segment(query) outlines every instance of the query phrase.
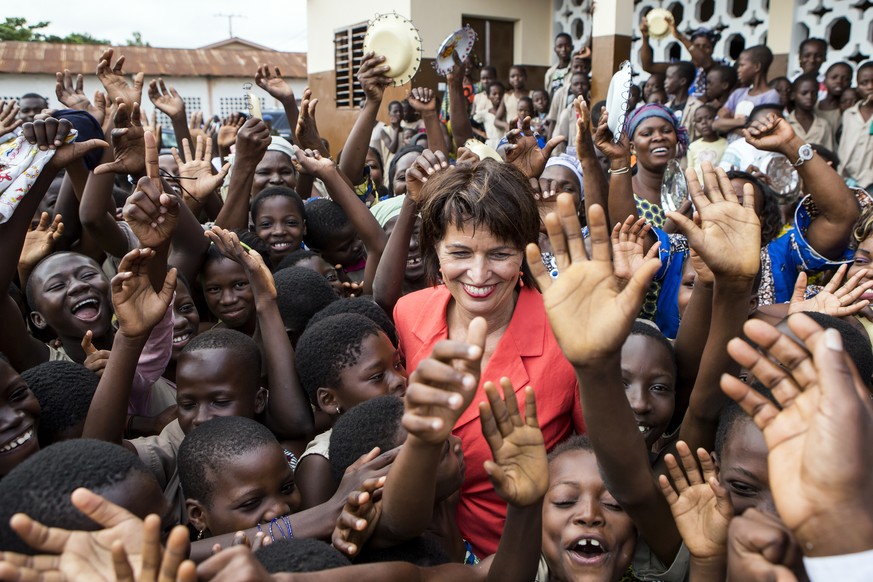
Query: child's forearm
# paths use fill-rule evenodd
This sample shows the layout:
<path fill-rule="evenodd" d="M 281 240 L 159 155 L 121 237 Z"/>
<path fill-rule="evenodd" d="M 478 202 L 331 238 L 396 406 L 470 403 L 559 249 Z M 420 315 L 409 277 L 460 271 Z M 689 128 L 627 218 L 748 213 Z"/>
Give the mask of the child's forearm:
<path fill-rule="evenodd" d="M 389 237 L 375 275 L 373 286 L 374 301 L 390 316 L 397 302 L 402 295 L 403 284 L 409 249 L 409 242 L 414 231 L 417 209 L 417 205 L 408 195 L 402 205 L 400 214 L 390 237 Z"/>
<path fill-rule="evenodd" d="M 313 430 L 313 417 L 308 398 L 299 383 L 295 368 L 295 356 L 274 297 L 256 297 L 256 306 L 259 330 L 262 336 L 268 375 L 270 396 L 267 403 L 265 423 L 280 440 L 290 440 L 309 437 Z"/>
<path fill-rule="evenodd" d="M 744 127 L 746 121 L 745 117 L 734 117 L 732 113 L 729 117 L 719 114 L 719 118 L 713 121 L 712 126 L 714 130 L 722 133 L 726 133 Z"/>
<path fill-rule="evenodd" d="M 487 580 L 497 582 L 513 581 L 526 582 L 535 580 L 541 552 L 542 512 L 542 499 L 538 503 L 525 507 L 508 506 L 506 519 L 499 545 L 488 572 Z"/>
<path fill-rule="evenodd" d="M 190 133 L 190 129 L 188 125 L 188 120 L 185 108 L 183 106 L 180 113 L 171 117 L 171 123 L 176 139 L 177 144 L 180 144 L 178 151 L 180 157 L 185 161 L 190 161 L 185 159 L 183 149 L 181 145 L 184 139 L 187 139 L 189 144 L 193 144 Z"/>
<path fill-rule="evenodd" d="M 742 326 L 748 315 L 752 281 L 722 281 L 717 279 L 713 294 L 712 319 L 706 344 L 700 363 L 698 375 L 692 391 L 688 409 L 679 434 L 680 440 L 684 440 L 694 452 L 700 447 L 710 450 L 714 448 L 716 431 L 721 411 L 727 401 L 727 396 L 721 391 L 719 383 L 722 375 L 736 365 L 728 354 L 726 345 L 731 339 L 741 335 Z"/>
<path fill-rule="evenodd" d="M 696 281 L 689 302 L 681 319 L 674 345 L 677 367 L 676 396 L 674 418 L 680 423 L 684 417 L 697 376 L 703 354 L 709 334 L 711 322 L 713 295 L 713 284 Z"/>
<path fill-rule="evenodd" d="M 671 564 L 681 544 L 681 539 L 669 507 L 651 469 L 648 452 L 629 404 L 621 380 L 621 365 L 620 352 L 606 358 L 575 368 L 580 390 L 580 402 L 587 430 L 606 482 L 610 484 L 610 493 L 633 520 L 641 534 L 661 561 Z"/>
<path fill-rule="evenodd" d="M 582 166 L 584 201 L 586 216 L 591 205 L 597 204 L 606 210 L 608 206 L 609 183 L 597 159 L 593 139 L 589 131 L 585 129 L 577 134 L 577 156 Z M 610 224 L 609 216 L 606 225 Z"/>
<path fill-rule="evenodd" d="M 108 210 L 115 178 L 115 174 L 109 173 L 98 175 L 91 173 L 87 181 L 79 207 L 79 217 L 83 230 L 97 242 L 102 250 L 113 257 L 122 257 L 132 249 L 128 248 L 128 240 L 117 223 L 114 214 L 110 214 Z M 112 159 L 111 154 L 104 153 L 103 161 L 109 163 Z"/>
<path fill-rule="evenodd" d="M 449 109 L 452 128 L 452 133 L 455 149 L 465 146 L 467 140 L 473 138 L 473 133 L 463 89 L 462 79 L 456 79 L 457 72 L 448 84 Z"/>
<path fill-rule="evenodd" d="M 180 204 L 176 227 L 172 239 L 170 261 L 185 277 L 187 281 L 195 281 L 208 249 L 210 242 L 204 235 L 203 227 L 186 204 Z"/>
<path fill-rule="evenodd" d="M 440 151 L 448 158 L 450 154 L 449 149 L 444 137 L 442 129 L 442 124 L 440 120 L 439 115 L 436 111 L 427 111 L 422 114 L 422 118 L 425 124 L 427 139 L 428 149 L 435 152 Z"/>
<path fill-rule="evenodd" d="M 248 215 L 250 203 L 251 192 L 253 184 L 254 174 L 258 161 L 236 159 L 228 188 L 228 193 L 224 203 L 215 221 L 216 225 L 229 230 L 248 228 Z"/>
<path fill-rule="evenodd" d="M 689 567 L 689 575 L 688 582 L 724 582 L 727 578 L 727 557 L 725 555 L 711 560 L 700 560 L 691 555 Z"/>
<path fill-rule="evenodd" d="M 131 389 L 139 358 L 148 337 L 130 337 L 119 331 L 115 336 L 110 356 L 102 375 L 88 411 L 83 430 L 82 437 L 96 439 L 119 444 L 122 444 Z"/>
<path fill-rule="evenodd" d="M 387 236 L 367 207 L 360 201 L 338 171 L 331 170 L 320 176 L 330 193 L 333 200 L 342 207 L 367 249 L 368 254 L 375 253 L 379 255 L 383 253 L 387 240 Z"/>
<path fill-rule="evenodd" d="M 382 499 L 383 509 L 375 536 L 383 543 L 389 542 L 391 545 L 414 538 L 424 532 L 431 523 L 435 498 L 437 469 L 443 449 L 443 444 L 435 445 L 427 443 L 410 434 L 391 467 L 383 490 Z"/>
<path fill-rule="evenodd" d="M 364 107 L 359 113 L 345 143 L 339 165 L 340 170 L 351 179 L 354 184 L 360 184 L 363 176 L 362 172 L 366 162 L 366 157 L 372 132 L 376 125 L 376 118 L 381 102 L 368 99 Z"/>

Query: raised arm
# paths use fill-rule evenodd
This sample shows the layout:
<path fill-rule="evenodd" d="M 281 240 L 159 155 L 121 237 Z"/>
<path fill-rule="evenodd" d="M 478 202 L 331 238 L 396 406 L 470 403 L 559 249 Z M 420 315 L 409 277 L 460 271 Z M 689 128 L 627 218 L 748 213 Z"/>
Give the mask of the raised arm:
<path fill-rule="evenodd" d="M 363 283 L 364 293 L 371 294 L 375 273 L 387 242 L 387 235 L 367 208 L 357 197 L 332 160 L 323 157 L 316 151 L 298 149 L 295 153 L 298 170 L 314 175 L 323 181 L 331 195 L 332 199 L 342 207 L 367 249 L 367 265 Z"/>
<path fill-rule="evenodd" d="M 449 101 L 449 113 L 455 150 L 464 146 L 466 142 L 474 137 L 473 129 L 470 120 L 470 116 L 463 86 L 463 71 L 457 62 L 450 73 L 446 74 L 447 92 L 446 97 Z"/>
<path fill-rule="evenodd" d="M 804 236 L 815 251 L 826 258 L 834 260 L 840 259 L 848 246 L 854 225 L 860 214 L 860 207 L 852 192 L 837 172 L 820 155 L 813 155 L 810 159 L 797 166 L 797 170 L 818 211 Z M 756 148 L 785 155 L 792 164 L 798 161 L 800 148 L 805 144 L 804 140 L 797 136 L 791 126 L 786 120 L 771 113 L 763 121 L 755 121 L 744 133 L 747 142 Z"/>
<path fill-rule="evenodd" d="M 412 374 L 404 401 L 405 409 L 402 424 L 409 434 L 390 471 L 383 492 L 381 517 L 374 540 L 391 545 L 419 536 L 431 525 L 436 495 L 437 470 L 449 436 L 460 415 L 472 402 L 478 383 L 487 327 L 485 319 L 477 318 L 470 325 L 467 343 L 445 340 L 435 346 L 429 358 L 422 361 Z"/>
<path fill-rule="evenodd" d="M 670 217 L 688 238 L 689 244 L 700 256 L 715 278 L 711 322 L 708 336 L 687 412 L 680 429 L 680 438 L 694 450 L 701 447 L 710 450 L 714 447 L 717 424 L 726 399 L 718 388 L 719 379 L 732 365 L 726 349 L 728 342 L 739 334 L 747 314 L 753 282 L 759 269 L 761 227 L 754 205 L 754 187 L 750 184 L 745 187 L 742 205 L 738 201 L 729 178 L 721 168 L 715 170 L 707 161 L 703 168 L 705 188 L 701 186 L 693 169 L 686 170 L 690 194 L 700 216 L 701 226 L 677 212 L 671 212 Z"/>
<path fill-rule="evenodd" d="M 290 128 L 296 127 L 299 115 L 297 102 L 292 89 L 288 83 L 284 80 L 278 67 L 273 67 L 272 73 L 270 65 L 265 64 L 258 68 L 255 77 L 255 83 L 283 105 Z"/>
<path fill-rule="evenodd" d="M 644 16 L 640 23 L 641 44 L 640 51 L 640 60 L 642 69 L 652 74 L 661 73 L 665 73 L 670 63 L 662 62 L 654 62 L 653 51 L 649 41 L 648 28 L 647 22 Z"/>
<path fill-rule="evenodd" d="M 426 129 L 428 149 L 435 152 L 440 151 L 447 157 L 450 155 L 449 146 L 444 136 L 442 123 L 439 118 L 438 101 L 433 90 L 426 87 L 416 87 L 407 95 L 407 100 L 411 107 L 420 114 Z"/>
<path fill-rule="evenodd" d="M 181 143 L 185 139 L 191 139 L 186 113 L 184 101 L 173 86 L 167 87 L 162 78 L 151 80 L 148 87 L 148 95 L 155 107 L 169 117 L 173 128 L 177 143 Z"/>
<path fill-rule="evenodd" d="M 637 525 L 640 534 L 663 563 L 672 563 L 680 546 L 681 540 L 668 506 L 651 469 L 648 452 L 625 394 L 621 372 L 621 348 L 641 307 L 646 288 L 660 265 L 658 259 L 649 259 L 635 273 L 622 290 L 613 274 L 613 265 L 610 256 L 610 239 L 602 206 L 592 205 L 588 219 L 591 234 L 592 256 L 590 261 L 584 247 L 575 207 L 570 194 L 559 194 L 558 199 L 558 214 L 550 213 L 546 218 L 546 225 L 560 275 L 554 282 L 539 259 L 541 250 L 535 245 L 527 245 L 527 260 L 543 293 L 545 306 L 555 336 L 565 355 L 575 368 L 580 388 L 580 399 L 587 430 L 610 492 Z"/>
<path fill-rule="evenodd" d="M 276 302 L 277 294 L 272 274 L 257 251 L 244 249 L 235 233 L 216 227 L 205 233 L 224 255 L 242 265 L 251 284 L 255 299 L 259 330 L 264 348 L 269 384 L 269 396 L 266 412 L 265 423 L 280 440 L 308 438 L 313 429 L 313 415 L 308 399 L 298 380 L 294 361 L 295 355 Z"/>
<path fill-rule="evenodd" d="M 610 161 L 609 178 L 609 188 L 607 224 L 617 221 L 629 216 L 638 217 L 633 190 L 629 137 L 626 130 L 622 130 L 622 134 L 618 142 L 614 142 L 614 135 L 607 125 L 608 119 L 608 112 L 604 109 L 600 116 L 599 123 L 594 136 L 594 143 Z"/>
<path fill-rule="evenodd" d="M 595 146 L 591 132 L 591 120 L 590 111 L 584 97 L 578 96 L 574 102 L 574 107 L 577 114 L 576 122 L 577 126 L 576 145 L 577 156 L 582 165 L 584 200 L 586 216 L 591 205 L 597 204 L 606 210 L 608 206 L 609 183 L 596 156 Z M 608 215 L 606 224 L 611 224 Z"/>
<path fill-rule="evenodd" d="M 216 225 L 230 230 L 248 227 L 250 201 L 255 169 L 260 162 L 271 142 L 269 129 L 261 119 L 253 118 L 247 120 L 236 136 L 236 155 L 225 202 L 215 221 Z"/>
<path fill-rule="evenodd" d="M 384 64 L 386 58 L 371 52 L 365 54 L 357 74 L 358 80 L 366 96 L 366 103 L 359 113 L 345 143 L 339 165 L 340 170 L 356 185 L 361 183 L 364 178 L 363 170 L 371 136 L 376 123 L 376 117 L 381 106 L 384 94 L 384 89 L 391 84 L 392 80 L 385 75 L 390 67 Z"/>
<path fill-rule="evenodd" d="M 5 332 L 0 335 L 0 352 L 4 353 L 16 370 L 25 370 L 45 361 L 48 356 L 47 347 L 29 334 L 14 301 L 5 293 L 15 276 L 24 241 L 32 219 L 41 201 L 60 169 L 78 160 L 88 152 L 99 147 L 109 147 L 102 140 L 91 140 L 84 142 L 74 142 L 64 145 L 73 125 L 69 121 L 50 118 L 24 124 L 22 134 L 29 143 L 36 144 L 55 151 L 51 159 L 46 165 L 28 192 L 5 222 L 0 223 L 0 240 L 4 241 L 4 252 L 0 254 L 0 289 L 5 294 L 0 302 L 0 319 L 5 327 Z"/>
<path fill-rule="evenodd" d="M 152 249 L 143 248 L 133 250 L 124 257 L 119 266 L 119 272 L 112 280 L 112 300 L 119 326 L 114 339 L 111 353 L 89 408 L 82 434 L 83 438 L 92 438 L 122 444 L 130 394 L 139 358 L 152 330 L 163 318 L 172 301 L 176 280 L 176 270 L 168 271 L 161 292 L 154 292 L 148 276 L 149 262 L 156 254 Z"/>

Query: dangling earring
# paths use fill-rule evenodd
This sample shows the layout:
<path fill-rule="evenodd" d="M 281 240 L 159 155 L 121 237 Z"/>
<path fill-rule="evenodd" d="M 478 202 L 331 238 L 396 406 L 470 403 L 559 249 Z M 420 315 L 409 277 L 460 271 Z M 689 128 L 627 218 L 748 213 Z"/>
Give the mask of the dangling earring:
<path fill-rule="evenodd" d="M 200 530 L 199 530 L 197 538 L 198 541 L 203 539 L 204 534 L 204 530 L 202 529 Z"/>
<path fill-rule="evenodd" d="M 525 286 L 524 281 L 524 275 L 523 271 L 519 271 L 519 284 L 522 288 Z"/>
<path fill-rule="evenodd" d="M 336 408 L 336 412 L 338 415 L 342 414 L 342 412 L 339 406 L 337 404 Z"/>

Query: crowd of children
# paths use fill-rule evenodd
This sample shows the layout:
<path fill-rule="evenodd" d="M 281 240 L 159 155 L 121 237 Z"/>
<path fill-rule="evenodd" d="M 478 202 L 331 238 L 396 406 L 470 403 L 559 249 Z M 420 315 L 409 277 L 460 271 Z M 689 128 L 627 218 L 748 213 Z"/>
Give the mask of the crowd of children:
<path fill-rule="evenodd" d="M 356 76 L 365 96 L 340 152 L 332 152 L 315 125 L 316 96 L 307 88 L 299 101 L 276 68 L 253 71 L 256 84 L 282 103 L 294 132 L 290 142 L 273 134 L 264 120 L 240 113 L 206 127 L 172 86 L 124 73 L 122 56 L 106 49 L 95 65 L 102 88 L 91 103 L 69 70 L 57 73 L 58 110 L 34 93 L 0 105 L 0 257 L 0 393 L 0 580 L 462 580 L 574 581 L 869 580 L 873 575 L 873 347 L 873 62 L 833 64 L 822 74 L 828 44 L 812 38 L 800 45 L 800 72 L 792 78 L 769 79 L 773 55 L 765 45 L 745 48 L 734 65 L 713 57 L 716 32 L 670 30 L 691 55 L 688 61 L 654 63 L 644 20 L 640 54 L 647 79 L 629 91 L 627 124 L 616 140 L 603 102 L 590 106 L 591 52 L 563 32 L 554 39 L 555 64 L 534 81 L 521 64 L 509 67 L 505 85 L 494 67 L 456 61 L 443 94 L 417 86 L 401 101 L 385 102 L 390 68 L 381 55 L 365 53 Z M 143 92 L 170 119 L 182 148 L 161 153 L 159 132 L 143 111 Z M 683 178 L 689 197 L 674 206 L 662 194 Z"/>

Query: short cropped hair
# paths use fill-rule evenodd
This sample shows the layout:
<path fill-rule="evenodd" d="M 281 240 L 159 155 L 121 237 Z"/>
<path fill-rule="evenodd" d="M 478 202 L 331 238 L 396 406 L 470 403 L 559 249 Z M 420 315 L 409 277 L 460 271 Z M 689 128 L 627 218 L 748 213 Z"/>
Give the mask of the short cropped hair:
<path fill-rule="evenodd" d="M 179 447 L 177 455 L 177 464 L 181 486 L 187 499 L 192 499 L 210 506 L 215 489 L 221 485 L 222 469 L 230 465 L 238 458 L 250 452 L 266 446 L 279 444 L 277 439 L 270 430 L 256 420 L 235 416 L 216 417 L 195 428 L 187 434 Z"/>
<path fill-rule="evenodd" d="M 307 328 L 328 317 L 341 314 L 355 313 L 367 317 L 377 324 L 388 337 L 394 346 L 398 347 L 396 328 L 384 310 L 369 296 L 343 298 L 331 303 L 313 316 L 308 323 Z"/>
<path fill-rule="evenodd" d="M 300 381 L 314 406 L 318 406 L 317 391 L 320 387 L 339 387 L 341 371 L 356 363 L 361 354 L 363 341 L 368 337 L 377 335 L 382 331 L 374 321 L 363 315 L 352 313 L 345 313 L 327 317 L 307 328 L 300 337 L 297 345 L 295 363 Z"/>
<path fill-rule="evenodd" d="M 824 52 L 826 52 L 828 47 L 827 43 L 824 39 L 813 37 L 802 40 L 799 46 L 799 52 L 802 53 L 805 47 L 810 44 L 818 44 L 822 47 Z"/>
<path fill-rule="evenodd" d="M 259 387 L 261 368 L 261 355 L 257 343 L 249 336 L 236 330 L 223 328 L 217 328 L 199 334 L 193 337 L 182 351 L 181 356 L 203 350 L 222 350 L 232 352 L 235 356 L 236 362 L 241 362 L 251 373 L 251 378 L 254 387 Z"/>
<path fill-rule="evenodd" d="M 0 481 L 0 550 L 36 555 L 40 552 L 25 544 L 9 525 L 10 518 L 17 513 L 24 513 L 47 526 L 72 530 L 95 531 L 103 527 L 87 517 L 72 505 L 70 497 L 73 491 L 80 487 L 84 487 L 98 494 L 103 494 L 135 473 L 140 473 L 147 479 L 155 479 L 138 456 L 115 444 L 91 439 L 75 439 L 55 444 L 41 450 L 18 465 Z"/>
<path fill-rule="evenodd" d="M 304 237 L 305 244 L 316 251 L 326 247 L 337 231 L 345 227 L 349 222 L 348 216 L 339 204 L 333 201 L 322 198 L 317 198 L 305 205 L 307 231 Z"/>
<path fill-rule="evenodd" d="M 563 454 L 568 452 L 580 450 L 593 453 L 593 446 L 588 435 L 581 434 L 572 436 L 559 444 L 549 453 L 548 458 L 549 463 L 550 463 Z"/>
<path fill-rule="evenodd" d="M 305 328 L 311 317 L 331 303 L 338 300 L 337 295 L 328 281 L 318 272 L 302 267 L 293 266 L 279 270 L 274 275 L 274 280 L 277 293 L 277 302 L 279 311 L 286 329 L 296 335 L 300 334 Z"/>
<path fill-rule="evenodd" d="M 276 267 L 276 272 L 280 271 L 280 270 L 294 266 L 301 262 L 308 260 L 314 257 L 320 257 L 320 255 L 312 251 L 304 249 L 299 249 L 290 253 L 283 258 Z"/>
<path fill-rule="evenodd" d="M 697 73 L 697 69 L 694 64 L 688 61 L 677 61 L 669 64 L 669 67 L 675 67 L 680 78 L 686 80 L 687 87 L 690 87 L 693 83 Z"/>
<path fill-rule="evenodd" d="M 38 440 L 43 447 L 64 439 L 62 433 L 84 422 L 99 381 L 99 377 L 82 365 L 71 361 L 48 361 L 24 371 L 21 376 L 38 400 L 41 408 L 40 422 L 38 428 Z M 71 438 L 82 437 L 80 433 Z"/>
<path fill-rule="evenodd" d="M 755 45 L 742 51 L 747 54 L 750 60 L 761 65 L 761 73 L 766 75 L 767 72 L 773 61 L 773 53 L 766 45 Z"/>
<path fill-rule="evenodd" d="M 405 406 L 401 399 L 391 394 L 371 399 L 359 404 L 339 416 L 331 432 L 329 452 L 329 460 L 332 474 L 336 483 L 340 482 L 346 469 L 362 456 L 378 446 L 383 453 L 398 446 L 397 439 Z"/>
<path fill-rule="evenodd" d="M 488 158 L 470 166 L 455 167 L 452 171 L 441 173 L 426 182 L 421 193 L 422 203 L 421 214 L 420 242 L 427 278 L 433 285 L 437 284 L 439 275 L 439 260 L 437 254 L 437 246 L 444 238 L 449 224 L 461 229 L 465 224 L 489 232 L 495 237 L 523 251 L 527 244 L 538 242 L 540 218 L 531 187 L 522 173 L 510 164 L 504 164 Z M 523 262 L 523 280 L 526 285 L 534 286 L 527 264 Z"/>
<path fill-rule="evenodd" d="M 677 364 L 674 349 L 672 344 L 660 330 L 656 326 L 641 320 L 636 320 L 633 324 L 629 336 L 637 335 L 651 338 L 667 350 L 668 355 L 672 369 L 676 372 Z"/>
<path fill-rule="evenodd" d="M 807 73 L 799 75 L 792 83 L 791 86 L 791 91 L 798 91 L 802 83 L 807 82 L 814 83 L 817 87 L 819 83 L 816 75 L 812 73 Z"/>

